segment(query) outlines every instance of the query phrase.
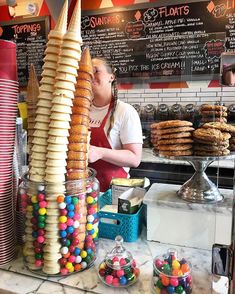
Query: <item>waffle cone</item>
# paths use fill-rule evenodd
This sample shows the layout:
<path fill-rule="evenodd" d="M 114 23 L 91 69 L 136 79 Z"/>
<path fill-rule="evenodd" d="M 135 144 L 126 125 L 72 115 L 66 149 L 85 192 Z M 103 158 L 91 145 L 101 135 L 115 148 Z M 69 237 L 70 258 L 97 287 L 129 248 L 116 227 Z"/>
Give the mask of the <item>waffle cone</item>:
<path fill-rule="evenodd" d="M 68 73 L 57 72 L 56 79 L 57 80 L 68 81 L 74 83 L 72 84 L 76 84 L 76 78 L 75 76 Z"/>
<path fill-rule="evenodd" d="M 56 75 L 56 70 L 55 69 L 51 69 L 45 68 L 43 72 L 42 71 L 42 76 L 45 77 L 45 76 L 49 77 L 53 77 L 53 79 Z"/>
<path fill-rule="evenodd" d="M 30 102 L 36 105 L 37 99 L 38 99 L 39 91 L 39 86 L 37 77 L 35 69 L 33 64 L 30 65 L 29 79 L 27 87 L 27 95 L 26 99 L 27 103 Z"/>
<path fill-rule="evenodd" d="M 81 42 L 80 43 L 82 42 L 81 33 L 81 0 L 77 0 L 77 2 L 74 8 L 72 16 L 70 21 L 69 24 L 67 33 L 65 35 L 65 39 L 70 39 L 71 36 L 73 41 L 74 40 Z"/>
<path fill-rule="evenodd" d="M 77 60 L 80 60 L 81 56 L 81 52 L 76 51 L 76 50 L 65 48 L 64 48 L 61 50 L 61 54 L 59 55 L 66 57 L 70 57 Z"/>
<path fill-rule="evenodd" d="M 72 107 L 73 105 L 73 100 L 71 98 L 67 98 L 66 96 L 61 95 L 59 96 L 54 96 L 53 99 L 53 104 L 59 104 Z"/>
<path fill-rule="evenodd" d="M 53 31 L 60 32 L 61 34 L 65 34 L 66 33 L 67 25 L 67 18 L 68 4 L 68 0 L 65 0 L 65 1 L 59 16 Z"/>
<path fill-rule="evenodd" d="M 87 47 L 85 47 L 82 53 L 80 62 L 79 63 L 79 71 L 83 71 L 89 73 L 93 78 L 93 69 L 91 57 L 89 48 Z"/>
<path fill-rule="evenodd" d="M 77 68 L 73 67 L 70 67 L 69 70 L 67 65 L 59 64 L 57 70 L 57 72 L 68 73 L 68 71 L 70 75 L 75 75 L 73 76 L 77 77 Z"/>

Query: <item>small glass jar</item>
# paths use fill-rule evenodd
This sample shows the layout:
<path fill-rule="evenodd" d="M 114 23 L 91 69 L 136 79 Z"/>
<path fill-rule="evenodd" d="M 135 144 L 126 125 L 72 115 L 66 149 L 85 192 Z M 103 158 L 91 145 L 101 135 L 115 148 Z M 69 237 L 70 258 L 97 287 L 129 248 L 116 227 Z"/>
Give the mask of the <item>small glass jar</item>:
<path fill-rule="evenodd" d="M 89 175 L 86 179 L 74 180 L 58 183 L 46 183 L 34 182 L 25 177 L 22 181 L 19 188 L 19 196 L 21 200 L 21 208 L 25 215 L 25 230 L 24 237 L 23 254 L 26 266 L 31 270 L 34 270 L 43 275 L 65 275 L 83 270 L 90 267 L 96 259 L 98 242 L 98 205 L 99 183 L 96 177 L 96 171 L 89 168 Z"/>
<path fill-rule="evenodd" d="M 180 104 L 176 103 L 177 104 L 173 104 L 170 109 L 170 119 L 173 120 L 182 120 L 184 116 L 184 112 L 183 108 Z"/>
<path fill-rule="evenodd" d="M 156 121 L 165 121 L 169 119 L 169 108 L 167 104 L 163 104 L 163 103 L 159 105 L 156 111 Z"/>
<path fill-rule="evenodd" d="M 169 249 L 166 255 L 160 256 L 155 257 L 153 263 L 153 289 L 154 293 L 168 293 L 172 294 L 187 293 L 187 294 L 192 293 L 192 280 L 191 269 L 192 269 L 191 265 L 187 260 L 183 258 L 179 259 L 177 255 L 177 251 L 174 249 Z"/>
<path fill-rule="evenodd" d="M 115 239 L 116 245 L 110 252 L 106 254 L 105 259 L 100 263 L 99 268 L 98 274 L 102 282 L 109 286 L 120 288 L 118 287 L 126 287 L 131 285 L 135 283 L 138 279 L 140 271 L 137 267 L 136 261 L 133 259 L 132 254 L 123 247 L 123 240 L 122 236 L 117 236 Z"/>

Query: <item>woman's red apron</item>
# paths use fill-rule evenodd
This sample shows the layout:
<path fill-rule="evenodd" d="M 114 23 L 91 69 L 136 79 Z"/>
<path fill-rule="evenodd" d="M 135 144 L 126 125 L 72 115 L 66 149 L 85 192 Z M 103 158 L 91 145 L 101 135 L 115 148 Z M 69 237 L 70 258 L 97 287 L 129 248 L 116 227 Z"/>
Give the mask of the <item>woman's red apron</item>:
<path fill-rule="evenodd" d="M 127 173 L 123 168 L 107 162 L 102 160 L 99 160 L 93 163 L 89 163 L 89 166 L 97 171 L 97 179 L 99 180 L 100 184 L 100 191 L 105 192 L 109 187 L 112 178 L 127 178 Z M 109 142 L 104 130 L 105 125 L 112 108 L 112 104 L 111 102 L 108 111 L 101 124 L 100 127 L 92 127 L 91 130 L 91 137 L 90 144 L 98 147 L 102 147 L 110 149 L 112 149 Z"/>

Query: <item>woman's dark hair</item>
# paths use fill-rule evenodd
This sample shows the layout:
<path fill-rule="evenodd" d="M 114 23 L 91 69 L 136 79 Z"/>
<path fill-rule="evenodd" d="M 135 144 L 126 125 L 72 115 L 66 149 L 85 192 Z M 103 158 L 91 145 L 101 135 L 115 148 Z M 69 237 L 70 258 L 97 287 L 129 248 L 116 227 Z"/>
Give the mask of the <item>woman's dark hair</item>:
<path fill-rule="evenodd" d="M 112 88 L 113 102 L 113 106 L 111 112 L 110 120 L 110 124 L 107 132 L 107 136 L 109 136 L 110 132 L 113 127 L 114 123 L 114 113 L 116 108 L 118 96 L 117 82 L 116 75 L 116 69 L 109 61 L 102 57 L 96 57 L 93 59 L 101 60 L 105 66 L 107 70 L 107 72 L 114 75 L 114 79 L 112 82 Z"/>

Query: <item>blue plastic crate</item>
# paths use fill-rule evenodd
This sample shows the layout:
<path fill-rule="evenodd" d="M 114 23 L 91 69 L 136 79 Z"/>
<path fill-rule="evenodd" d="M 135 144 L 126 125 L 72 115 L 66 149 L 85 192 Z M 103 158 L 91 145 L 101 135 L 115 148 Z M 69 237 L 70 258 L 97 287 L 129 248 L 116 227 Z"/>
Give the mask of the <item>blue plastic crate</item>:
<path fill-rule="evenodd" d="M 121 235 L 125 242 L 135 242 L 138 238 L 141 232 L 144 221 L 144 205 L 142 205 L 136 214 L 129 214 L 113 213 L 109 212 L 99 211 L 99 237 L 104 238 L 112 239 L 114 240 L 117 235 Z M 112 204 L 112 194 L 111 189 L 100 196 L 99 201 L 101 209 L 104 205 L 108 205 Z M 106 223 L 106 221 L 115 220 L 115 224 L 110 223 Z"/>

